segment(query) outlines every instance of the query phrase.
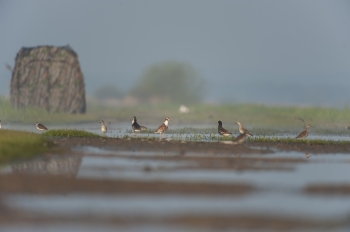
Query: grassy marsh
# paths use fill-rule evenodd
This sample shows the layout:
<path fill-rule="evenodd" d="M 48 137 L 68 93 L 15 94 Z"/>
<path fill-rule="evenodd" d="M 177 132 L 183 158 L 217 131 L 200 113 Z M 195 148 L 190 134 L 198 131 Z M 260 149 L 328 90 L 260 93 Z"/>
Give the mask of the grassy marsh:
<path fill-rule="evenodd" d="M 262 128 L 254 127 L 248 129 L 253 135 L 258 136 L 276 136 L 297 135 L 301 132 L 303 128 L 299 125 L 299 127 L 295 128 L 287 128 L 283 129 L 271 128 Z M 183 127 L 185 128 L 168 129 L 165 134 L 168 135 L 173 135 L 177 134 L 183 136 L 187 134 L 211 134 L 218 135 L 216 127 L 199 128 Z M 314 128 L 314 127 L 309 130 L 311 135 L 328 135 L 345 136 L 350 135 L 350 130 L 335 130 L 320 128 Z M 230 127 L 226 127 L 234 136 L 239 134 L 238 127 L 236 126 L 232 126 Z M 148 134 L 152 134 L 156 130 L 155 128 L 144 131 L 140 133 L 141 135 Z M 127 129 L 123 132 L 129 135 L 133 133 L 131 129 Z M 121 134 L 121 129 L 120 132 Z"/>
<path fill-rule="evenodd" d="M 266 137 L 263 136 L 259 137 L 251 137 L 247 139 L 247 142 L 257 142 L 276 143 L 290 143 L 303 144 L 314 145 L 318 145 L 341 144 L 345 144 L 350 145 L 350 141 L 348 140 L 334 140 L 314 139 L 300 139 L 285 137 L 287 138 L 273 137 Z"/>
<path fill-rule="evenodd" d="M 343 140 L 321 139 L 296 139 L 293 137 L 286 137 L 266 136 L 256 136 L 252 137 L 247 137 L 246 142 L 250 143 L 254 142 L 273 143 L 290 143 L 301 144 L 316 145 L 341 144 L 346 145 L 344 144 L 350 145 L 350 140 Z M 175 140 L 196 141 L 206 141 L 210 142 L 225 141 L 231 141 L 235 139 L 238 135 L 228 136 L 222 136 L 215 134 L 208 134 L 194 133 L 192 134 L 189 133 L 185 134 L 175 134 L 167 135 L 167 138 Z"/>
<path fill-rule="evenodd" d="M 76 137 L 83 138 L 100 138 L 101 136 L 97 134 L 89 132 L 83 130 L 69 129 L 59 129 L 55 130 L 50 130 L 43 133 L 42 135 L 46 137 L 63 138 Z"/>
<path fill-rule="evenodd" d="M 306 122 L 311 124 L 316 127 L 322 127 L 335 126 L 344 129 L 350 120 L 350 108 L 336 109 L 331 108 L 309 107 L 281 106 L 270 106 L 254 104 L 218 105 L 198 104 L 200 105 L 189 106 L 190 112 L 187 114 L 182 114 L 178 112 L 179 105 L 164 104 L 152 105 L 146 105 L 110 107 L 104 106 L 90 105 L 88 113 L 93 113 L 100 112 L 99 118 L 113 118 L 118 121 L 129 121 L 133 115 L 137 116 L 140 124 L 155 122 L 161 123 L 165 117 L 171 118 L 170 125 L 174 123 L 193 124 L 208 124 L 208 123 L 216 125 L 218 120 L 223 120 L 225 129 L 228 125 L 232 127 L 236 121 L 241 121 L 244 125 L 248 125 L 252 127 L 267 127 L 278 128 L 303 127 L 303 123 L 294 117 L 302 117 Z"/>
<path fill-rule="evenodd" d="M 43 153 L 49 149 L 53 143 L 46 139 L 42 136 L 38 134 L 27 132 L 16 131 L 8 130 L 0 130 L 0 163 L 2 163 L 14 160 L 21 158 L 29 158 Z"/>
<path fill-rule="evenodd" d="M 190 111 L 187 115 L 179 113 L 179 105 L 175 104 L 151 104 L 133 105 L 125 106 L 121 105 L 115 106 L 107 105 L 91 100 L 87 100 L 87 114 L 68 114 L 51 112 L 51 113 L 35 108 L 31 108 L 24 110 L 16 110 L 12 108 L 8 100 L 0 97 L 0 117 L 3 121 L 25 123 L 39 121 L 43 123 L 55 123 L 53 124 L 87 122 L 98 121 L 102 119 L 113 122 L 131 122 L 132 116 L 137 116 L 141 125 L 156 124 L 161 124 L 166 116 L 171 119 L 169 130 L 174 124 L 191 125 L 211 124 L 215 128 L 218 120 L 222 120 L 226 129 L 233 130 L 237 129 L 236 121 L 240 121 L 249 129 L 263 130 L 267 129 L 272 131 L 269 135 L 276 131 L 285 131 L 292 128 L 298 131 L 303 129 L 303 123 L 294 117 L 302 118 L 313 126 L 313 130 L 325 133 L 332 133 L 333 131 L 344 134 L 350 134 L 350 130 L 345 129 L 346 125 L 350 122 L 350 108 L 345 108 L 341 109 L 314 107 L 278 106 L 271 106 L 255 104 L 238 104 L 232 105 L 200 104 L 188 106 Z M 186 127 L 183 132 L 186 132 Z"/>

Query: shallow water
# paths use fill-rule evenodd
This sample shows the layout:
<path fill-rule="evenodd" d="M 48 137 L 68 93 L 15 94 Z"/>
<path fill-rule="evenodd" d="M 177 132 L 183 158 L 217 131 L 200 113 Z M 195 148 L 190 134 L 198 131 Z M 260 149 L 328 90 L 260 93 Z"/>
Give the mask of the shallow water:
<path fill-rule="evenodd" d="M 198 182 L 221 183 L 231 183 L 242 182 L 252 184 L 260 188 L 301 188 L 313 183 L 317 182 L 334 184 L 339 183 L 349 183 L 350 167 L 348 163 L 343 164 L 339 163 L 335 164 L 321 163 L 315 163 L 311 164 L 300 164 L 296 165 L 295 169 L 291 171 L 242 171 L 210 170 L 175 170 L 165 171 L 167 170 L 157 171 L 153 170 L 146 173 L 142 170 L 133 169 L 125 170 L 105 170 L 90 170 L 82 166 L 76 178 L 89 178 L 110 179 L 114 178 L 132 180 L 142 180 L 146 181 L 155 180 L 160 180 L 186 182 Z"/>
<path fill-rule="evenodd" d="M 156 181 L 187 183 L 244 183 L 252 185 L 256 190 L 251 193 L 240 196 L 221 195 L 217 196 L 191 196 L 184 194 L 140 194 L 136 193 L 127 195 L 117 194 L 113 195 L 95 194 L 57 194 L 51 195 L 9 194 L 3 195 L 2 199 L 6 206 L 36 215 L 50 215 L 54 217 L 67 216 L 71 217 L 88 216 L 100 218 L 111 216 L 125 217 L 130 219 L 139 217 L 152 218 L 158 218 L 186 215 L 233 215 L 237 214 L 281 216 L 289 218 L 303 218 L 321 220 L 346 220 L 350 212 L 350 196 L 335 197 L 306 194 L 302 190 L 310 184 L 337 184 L 350 183 L 350 156 L 346 154 L 314 154 L 310 155 L 298 152 L 281 152 L 277 150 L 270 154 L 242 154 L 238 156 L 226 154 L 216 154 L 215 157 L 224 157 L 228 160 L 237 160 L 247 158 L 258 158 L 259 162 L 251 163 L 257 167 L 283 167 L 279 170 L 262 170 L 254 171 L 249 169 L 243 170 L 213 168 L 209 169 L 202 168 L 196 160 L 186 160 L 181 157 L 198 158 L 211 156 L 212 154 L 189 152 L 182 156 L 175 152 L 168 153 L 156 151 L 117 151 L 112 148 L 105 149 L 89 146 L 80 146 L 72 149 L 82 155 L 62 154 L 37 159 L 0 168 L 0 173 L 13 173 L 68 176 L 79 179 L 85 178 L 148 181 Z M 181 228 L 181 231 L 204 231 L 189 227 L 182 227 L 175 228 L 156 223 L 152 224 L 135 221 L 132 226 L 118 228 L 123 231 L 176 231 Z M 72 224 L 58 225 L 53 223 L 51 229 L 46 231 L 60 231 L 66 229 L 74 231 L 95 231 L 96 227 L 88 227 L 73 220 Z M 100 224 L 97 228 L 102 231 L 115 230 L 114 226 Z M 43 231 L 49 227 L 32 226 L 25 231 Z M 8 225 L 8 231 L 23 231 L 21 226 Z M 350 228 L 346 226 L 330 231 L 346 231 Z M 251 147 L 255 149 L 267 149 L 263 147 Z M 278 158 L 279 162 L 268 162 Z M 287 158 L 298 162 L 287 162 Z M 170 157 L 173 159 L 167 160 L 161 158 Z"/>
<path fill-rule="evenodd" d="M 331 217 L 335 217 L 339 219 L 346 219 L 350 206 L 350 197 L 329 198 L 320 196 L 311 196 L 280 191 L 263 191 L 240 197 L 223 196 L 217 197 L 189 196 L 169 195 L 165 196 L 161 195 L 142 195 L 118 196 L 106 196 L 102 197 L 70 194 L 62 196 L 34 196 L 18 195 L 5 197 L 6 202 L 12 206 L 35 213 L 43 213 L 46 215 L 58 215 L 73 216 L 81 214 L 88 215 L 108 216 L 139 217 L 143 215 L 147 215 L 151 217 L 161 217 L 180 216 L 184 214 L 216 215 L 235 214 L 238 212 L 242 214 L 275 215 L 290 217 L 305 217 L 321 219 L 325 219 Z"/>
<path fill-rule="evenodd" d="M 161 164 L 165 161 L 157 160 L 159 165 L 151 165 L 155 160 L 143 159 L 141 158 L 178 156 L 177 153 L 168 154 L 160 152 L 143 152 L 139 151 L 135 152 L 120 151 L 116 152 L 100 148 L 92 148 L 88 146 L 82 149 L 93 156 L 83 158 L 83 162 L 77 175 L 78 178 L 88 178 L 110 179 L 117 178 L 143 180 L 147 181 L 152 180 L 159 180 L 189 182 L 215 182 L 226 183 L 243 182 L 251 184 L 260 188 L 279 188 L 283 187 L 294 188 L 301 188 L 318 181 L 324 183 L 339 183 L 350 182 L 350 156 L 346 154 L 323 154 L 319 155 L 315 154 L 310 155 L 298 152 L 278 152 L 260 155 L 256 154 L 244 154 L 239 157 L 226 154 L 222 156 L 238 159 L 242 157 L 257 158 L 272 159 L 279 158 L 304 159 L 306 162 L 286 163 L 275 163 L 261 162 L 261 167 L 273 167 L 277 165 L 291 168 L 284 171 L 279 170 L 263 171 L 212 170 L 187 168 L 187 169 L 167 169 L 166 165 Z M 91 166 L 94 161 L 97 166 L 106 167 L 111 163 L 116 162 L 114 168 L 107 169 L 96 169 L 92 170 L 86 167 L 89 163 Z M 208 154 L 193 153 L 186 153 L 186 156 L 192 157 L 204 157 Z M 188 163 L 181 161 L 176 161 L 177 165 L 195 167 L 195 163 Z M 149 167 L 154 169 L 152 171 L 145 173 L 141 167 Z M 128 166 L 123 163 L 128 160 L 132 163 Z M 132 157 L 142 157 L 136 161 Z M 84 158 L 93 162 L 84 162 Z M 108 154 L 108 157 L 103 158 L 103 154 Z M 118 162 L 122 162 L 118 169 Z M 161 167 L 163 170 L 154 170 Z M 215 155 L 216 158 L 221 155 Z"/>

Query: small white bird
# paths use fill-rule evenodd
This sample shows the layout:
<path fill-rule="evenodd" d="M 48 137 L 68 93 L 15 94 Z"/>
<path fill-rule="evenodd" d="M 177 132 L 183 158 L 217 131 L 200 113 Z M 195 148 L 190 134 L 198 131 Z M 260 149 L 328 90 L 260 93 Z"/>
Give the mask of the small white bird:
<path fill-rule="evenodd" d="M 181 105 L 179 109 L 179 112 L 183 114 L 185 114 L 189 113 L 189 108 L 184 105 Z"/>
<path fill-rule="evenodd" d="M 244 128 L 242 124 L 238 121 L 235 123 L 239 125 L 239 130 L 241 134 L 246 134 L 244 135 L 252 136 L 252 135 L 248 130 Z"/>
<path fill-rule="evenodd" d="M 159 126 L 155 132 L 153 133 L 157 133 L 162 134 L 168 129 L 168 124 L 170 120 L 169 118 L 165 118 L 165 120 L 163 124 Z"/>
<path fill-rule="evenodd" d="M 105 132 L 106 134 L 108 130 L 106 126 L 105 125 L 103 120 L 100 121 L 101 125 L 101 132 L 105 134 Z"/>
<path fill-rule="evenodd" d="M 43 124 L 36 122 L 36 124 L 35 124 L 37 129 L 41 131 L 48 130 Z"/>

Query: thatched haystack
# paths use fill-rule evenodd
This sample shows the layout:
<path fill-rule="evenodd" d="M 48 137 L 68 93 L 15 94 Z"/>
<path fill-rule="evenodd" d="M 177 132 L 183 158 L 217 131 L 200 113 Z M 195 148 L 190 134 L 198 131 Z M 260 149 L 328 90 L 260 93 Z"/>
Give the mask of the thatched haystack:
<path fill-rule="evenodd" d="M 28 48 L 22 47 L 17 55 L 14 69 L 12 73 L 10 97 L 11 103 L 16 109 L 25 108 L 29 106 L 35 106 L 51 112 L 86 113 L 85 88 L 83 76 L 81 71 L 77 55 L 68 45 L 63 47 L 45 46 L 41 46 Z"/>

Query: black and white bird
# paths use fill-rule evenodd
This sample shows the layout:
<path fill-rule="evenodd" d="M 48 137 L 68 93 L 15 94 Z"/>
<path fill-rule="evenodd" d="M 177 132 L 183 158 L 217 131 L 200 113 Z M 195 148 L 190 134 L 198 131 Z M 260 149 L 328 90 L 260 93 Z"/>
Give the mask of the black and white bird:
<path fill-rule="evenodd" d="M 2 128 L 1 119 L 0 121 L 0 130 Z"/>
<path fill-rule="evenodd" d="M 133 132 L 140 132 L 146 130 L 147 130 L 147 128 L 138 124 L 137 121 L 137 120 L 136 116 L 133 116 L 132 124 L 132 128 Z"/>
<path fill-rule="evenodd" d="M 101 129 L 100 127 L 102 133 L 104 134 L 107 133 L 108 130 L 106 126 L 105 125 L 104 120 L 102 120 L 100 121 L 101 125 Z"/>
<path fill-rule="evenodd" d="M 301 132 L 300 133 L 296 138 L 298 139 L 299 138 L 303 138 L 307 137 L 309 132 L 308 131 L 309 128 L 312 127 L 310 124 L 307 124 L 304 130 Z"/>
<path fill-rule="evenodd" d="M 165 118 L 165 119 L 164 123 L 160 125 L 154 133 L 157 133 L 162 134 L 168 129 L 168 125 L 170 120 L 169 118 Z"/>
<path fill-rule="evenodd" d="M 222 121 L 218 121 L 218 133 L 223 136 L 230 136 L 233 134 L 231 133 L 224 128 L 222 126 Z"/>
<path fill-rule="evenodd" d="M 36 124 L 35 124 L 37 129 L 41 131 L 48 130 L 47 127 L 46 128 L 43 124 L 36 122 Z"/>
<path fill-rule="evenodd" d="M 236 123 L 237 125 L 238 123 L 239 129 L 240 134 L 244 134 L 248 136 L 252 136 L 252 134 L 245 128 L 243 126 L 238 120 Z"/>

